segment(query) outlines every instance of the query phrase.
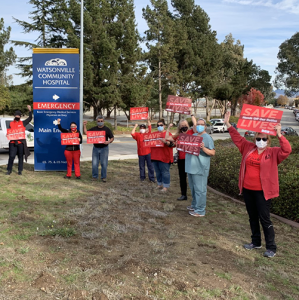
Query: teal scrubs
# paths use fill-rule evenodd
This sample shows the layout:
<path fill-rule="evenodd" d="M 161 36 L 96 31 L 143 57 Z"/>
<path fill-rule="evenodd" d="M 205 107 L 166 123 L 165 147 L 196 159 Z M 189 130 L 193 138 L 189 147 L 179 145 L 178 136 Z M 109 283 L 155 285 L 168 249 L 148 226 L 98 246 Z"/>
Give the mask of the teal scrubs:
<path fill-rule="evenodd" d="M 192 196 L 192 201 L 191 206 L 194 210 L 194 212 L 201 215 L 205 215 L 206 202 L 207 188 L 207 181 L 209 173 L 210 165 L 210 156 L 206 154 L 203 150 L 200 150 L 200 154 L 197 156 L 190 154 L 186 153 L 185 166 L 185 170 L 188 175 L 188 181 Z M 210 149 L 210 150 L 214 149 L 214 143 L 212 138 L 206 133 L 205 133 L 200 136 L 203 138 L 203 142 L 206 148 Z"/>

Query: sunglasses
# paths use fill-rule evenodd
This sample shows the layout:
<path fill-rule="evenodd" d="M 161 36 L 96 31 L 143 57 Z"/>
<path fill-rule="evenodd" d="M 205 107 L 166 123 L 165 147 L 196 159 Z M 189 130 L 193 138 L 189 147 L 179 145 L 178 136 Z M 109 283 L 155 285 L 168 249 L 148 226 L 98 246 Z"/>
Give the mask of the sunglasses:
<path fill-rule="evenodd" d="M 164 124 L 157 124 L 157 126 L 164 126 Z"/>
<path fill-rule="evenodd" d="M 256 141 L 261 141 L 261 140 L 265 142 L 269 139 L 267 138 L 262 138 L 258 137 L 257 136 Z"/>

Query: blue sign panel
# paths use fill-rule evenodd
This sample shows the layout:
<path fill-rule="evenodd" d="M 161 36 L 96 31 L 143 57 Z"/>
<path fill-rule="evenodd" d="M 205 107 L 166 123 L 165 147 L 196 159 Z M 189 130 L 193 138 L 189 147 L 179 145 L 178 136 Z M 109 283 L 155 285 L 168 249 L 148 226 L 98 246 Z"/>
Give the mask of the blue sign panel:
<path fill-rule="evenodd" d="M 61 145 L 60 131 L 57 126 L 57 119 L 61 119 L 61 126 L 64 128 L 69 128 L 71 122 L 75 122 L 80 129 L 79 77 L 79 56 L 78 49 L 40 49 L 38 48 L 33 50 L 33 98 L 34 120 L 34 154 L 35 162 L 34 166 L 36 171 L 64 171 L 68 167 L 64 153 L 65 146 Z"/>

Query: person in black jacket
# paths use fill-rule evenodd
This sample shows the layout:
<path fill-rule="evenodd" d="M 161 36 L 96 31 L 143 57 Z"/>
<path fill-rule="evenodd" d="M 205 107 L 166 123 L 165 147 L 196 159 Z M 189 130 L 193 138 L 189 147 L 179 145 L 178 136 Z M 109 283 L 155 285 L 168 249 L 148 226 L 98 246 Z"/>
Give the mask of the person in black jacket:
<path fill-rule="evenodd" d="M 11 140 L 9 143 L 9 158 L 7 167 L 7 171 L 6 175 L 10 175 L 11 174 L 14 161 L 14 160 L 17 154 L 18 156 L 18 175 L 22 175 L 23 167 L 23 163 L 24 157 L 25 155 L 25 160 L 27 163 L 27 158 L 30 154 L 30 152 L 28 148 L 27 149 L 27 144 L 26 139 L 22 139 L 20 140 Z M 27 104 L 27 107 L 29 111 L 29 117 L 25 120 L 23 121 L 20 119 L 22 114 L 19 110 L 15 111 L 14 116 L 14 120 L 10 123 L 9 128 L 12 129 L 23 129 L 25 132 L 25 128 L 29 123 L 32 119 L 32 115 L 31 106 Z"/>
<path fill-rule="evenodd" d="M 81 154 L 79 145 L 67 145 L 64 153 L 67 161 L 67 174 L 63 178 L 70 179 L 72 175 L 72 167 L 74 161 L 74 166 L 76 179 L 81 179 L 80 168 L 80 154 Z M 77 129 L 77 125 L 75 122 L 71 122 L 70 127 L 70 129 L 66 129 L 62 128 L 60 123 L 61 119 L 57 119 L 57 123 L 59 130 L 63 133 L 79 133 L 79 141 L 81 145 L 82 143 L 82 137 L 81 133 Z"/>

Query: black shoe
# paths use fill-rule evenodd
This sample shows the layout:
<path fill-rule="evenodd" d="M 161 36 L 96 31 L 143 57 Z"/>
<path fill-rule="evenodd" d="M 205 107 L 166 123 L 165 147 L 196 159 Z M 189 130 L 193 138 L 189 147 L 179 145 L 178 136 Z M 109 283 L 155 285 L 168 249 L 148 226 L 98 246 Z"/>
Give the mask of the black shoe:
<path fill-rule="evenodd" d="M 106 183 L 106 178 L 102 178 L 102 182 Z"/>
<path fill-rule="evenodd" d="M 187 200 L 187 196 L 182 195 L 181 197 L 177 198 L 178 201 L 182 201 Z"/>
<path fill-rule="evenodd" d="M 18 171 L 18 175 L 22 175 L 22 171 Z"/>
<path fill-rule="evenodd" d="M 64 178 L 67 179 L 71 179 L 71 177 L 65 175 Z"/>
<path fill-rule="evenodd" d="M 11 171 L 7 171 L 6 175 L 10 175 L 11 173 Z"/>
<path fill-rule="evenodd" d="M 156 181 L 154 180 L 150 180 L 150 183 L 156 183 Z"/>
<path fill-rule="evenodd" d="M 145 181 L 145 179 L 140 179 L 141 182 Z"/>
<path fill-rule="evenodd" d="M 79 176 L 77 177 L 75 178 L 77 179 L 81 179 L 81 177 Z"/>

